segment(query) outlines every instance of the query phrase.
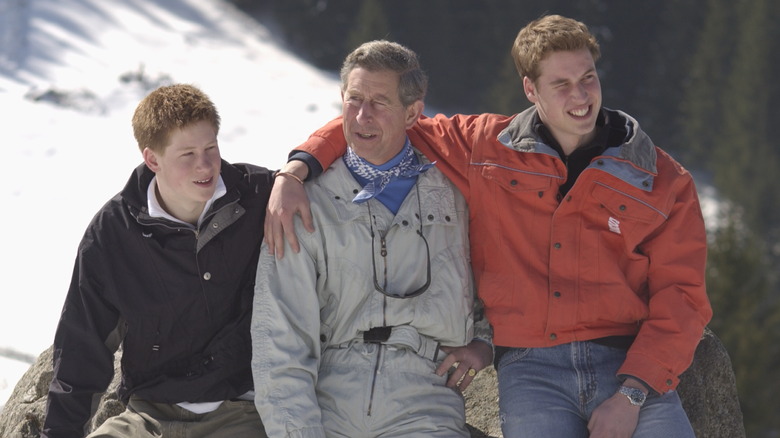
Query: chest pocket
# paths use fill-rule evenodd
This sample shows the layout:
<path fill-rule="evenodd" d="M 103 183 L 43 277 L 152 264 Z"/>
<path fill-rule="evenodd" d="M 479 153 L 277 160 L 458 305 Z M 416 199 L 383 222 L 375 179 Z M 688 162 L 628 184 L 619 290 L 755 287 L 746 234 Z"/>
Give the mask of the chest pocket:
<path fill-rule="evenodd" d="M 455 200 L 453 191 L 448 188 L 427 186 L 429 187 L 421 187 L 420 192 L 423 218 L 426 225 L 431 225 L 435 224 L 442 225 L 454 224 L 458 219 L 457 212 L 455 206 Z"/>
<path fill-rule="evenodd" d="M 622 219 L 644 223 L 651 223 L 661 219 L 666 219 L 666 215 L 648 204 L 627 194 L 601 184 L 596 183 L 592 192 L 593 197 L 605 208 L 613 215 Z"/>
<path fill-rule="evenodd" d="M 491 164 L 475 164 L 481 166 L 481 175 L 487 180 L 505 190 L 512 192 L 537 191 L 545 191 L 551 188 L 554 179 L 559 179 L 562 184 L 563 180 L 560 176 L 531 172 L 499 166 Z"/>

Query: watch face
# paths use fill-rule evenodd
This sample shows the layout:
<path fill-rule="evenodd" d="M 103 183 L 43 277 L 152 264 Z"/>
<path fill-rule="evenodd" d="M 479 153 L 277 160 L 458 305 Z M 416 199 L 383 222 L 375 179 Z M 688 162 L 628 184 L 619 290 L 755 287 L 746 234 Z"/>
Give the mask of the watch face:
<path fill-rule="evenodd" d="M 626 395 L 632 405 L 642 406 L 646 399 L 646 395 L 640 390 L 635 388 L 625 387 L 621 387 L 619 392 L 624 395 Z"/>

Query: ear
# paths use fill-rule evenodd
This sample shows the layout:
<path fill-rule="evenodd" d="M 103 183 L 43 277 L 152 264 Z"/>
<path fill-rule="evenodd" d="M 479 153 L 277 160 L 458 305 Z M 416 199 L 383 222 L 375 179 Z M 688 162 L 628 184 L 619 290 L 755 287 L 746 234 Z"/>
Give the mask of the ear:
<path fill-rule="evenodd" d="M 538 100 L 536 93 L 536 88 L 534 83 L 529 77 L 525 76 L 523 78 L 523 87 L 524 93 L 529 101 L 535 104 Z"/>
<path fill-rule="evenodd" d="M 142 153 L 144 161 L 146 165 L 152 172 L 157 173 L 159 169 L 159 164 L 157 154 L 149 148 L 145 148 Z"/>
<path fill-rule="evenodd" d="M 409 105 L 406 109 L 406 114 L 405 127 L 408 131 L 417 121 L 422 114 L 424 109 L 424 104 L 422 100 L 418 100 Z"/>

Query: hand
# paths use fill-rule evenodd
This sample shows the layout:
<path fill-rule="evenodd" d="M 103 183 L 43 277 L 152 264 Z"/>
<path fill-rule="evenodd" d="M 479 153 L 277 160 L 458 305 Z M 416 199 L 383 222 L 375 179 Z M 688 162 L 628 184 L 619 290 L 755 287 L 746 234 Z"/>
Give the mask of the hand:
<path fill-rule="evenodd" d="M 596 408 L 591 416 L 588 426 L 590 433 L 590 438 L 630 438 L 637 427 L 640 407 L 632 405 L 626 396 L 620 393 L 616 393 Z M 625 386 L 635 387 L 641 389 L 646 392 L 647 390 L 642 384 L 633 379 L 629 378 L 624 383 Z"/>
<path fill-rule="evenodd" d="M 297 253 L 300 249 L 296 235 L 293 218 L 296 213 L 301 216 L 305 229 L 310 232 L 314 230 L 309 201 L 304 188 L 299 182 L 288 176 L 276 176 L 267 206 L 264 227 L 264 236 L 270 254 L 275 254 L 280 260 L 284 254 L 284 239 L 286 238 L 292 250 Z M 295 160 L 286 164 L 282 171 L 292 173 L 304 179 L 309 170 L 303 162 Z"/>
<path fill-rule="evenodd" d="M 460 347 L 441 347 L 441 350 L 448 354 L 436 371 L 439 376 L 443 376 L 453 368 L 451 375 L 447 382 L 447 387 L 456 388 L 460 391 L 464 391 L 470 384 L 473 380 L 476 374 L 470 376 L 468 371 L 472 369 L 476 372 L 480 371 L 491 363 L 493 354 L 492 347 L 488 343 L 477 340 L 472 340 L 468 345 Z"/>

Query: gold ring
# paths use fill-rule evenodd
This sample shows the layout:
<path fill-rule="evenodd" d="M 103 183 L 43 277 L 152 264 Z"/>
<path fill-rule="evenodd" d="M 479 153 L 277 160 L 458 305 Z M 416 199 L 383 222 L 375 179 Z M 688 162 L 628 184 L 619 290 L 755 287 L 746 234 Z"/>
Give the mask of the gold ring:
<path fill-rule="evenodd" d="M 474 377 L 476 374 L 476 370 L 472 368 L 470 368 L 467 373 L 470 377 Z"/>

